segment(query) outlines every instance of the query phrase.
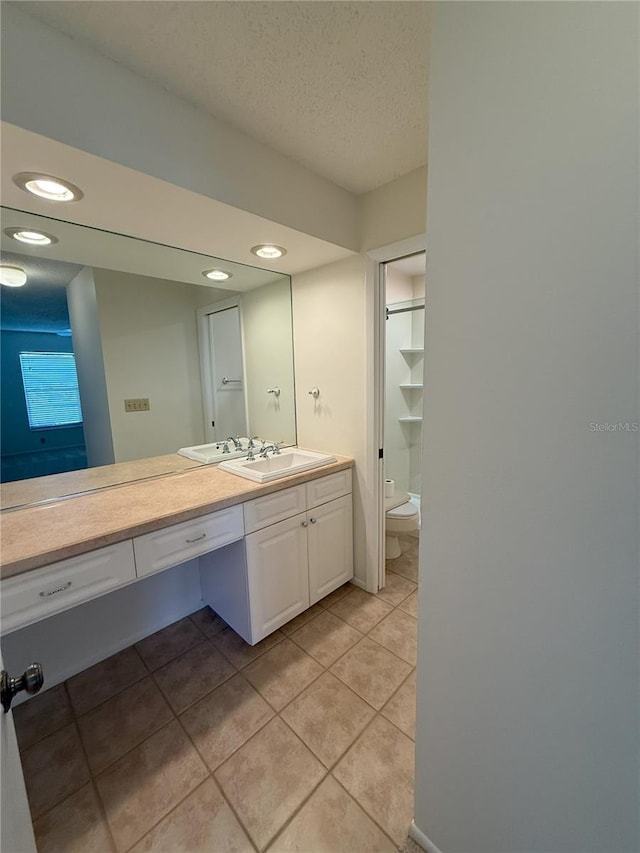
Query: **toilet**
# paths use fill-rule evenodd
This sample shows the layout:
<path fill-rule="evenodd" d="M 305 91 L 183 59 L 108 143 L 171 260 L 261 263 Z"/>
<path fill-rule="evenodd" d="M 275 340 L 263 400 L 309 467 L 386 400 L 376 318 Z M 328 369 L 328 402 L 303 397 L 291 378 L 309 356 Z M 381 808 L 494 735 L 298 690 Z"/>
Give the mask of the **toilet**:
<path fill-rule="evenodd" d="M 402 552 L 398 538 L 400 534 L 407 534 L 418 531 L 420 527 L 420 520 L 419 497 L 410 496 L 406 494 L 397 494 L 392 498 L 386 500 L 385 521 L 385 560 L 394 559 L 400 556 Z"/>

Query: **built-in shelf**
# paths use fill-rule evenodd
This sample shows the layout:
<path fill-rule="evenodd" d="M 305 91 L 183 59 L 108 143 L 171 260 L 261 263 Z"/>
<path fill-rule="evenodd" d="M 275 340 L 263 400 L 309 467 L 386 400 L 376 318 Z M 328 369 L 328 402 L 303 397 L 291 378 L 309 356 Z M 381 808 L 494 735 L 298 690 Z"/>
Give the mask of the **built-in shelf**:
<path fill-rule="evenodd" d="M 416 348 L 400 348 L 400 352 L 403 354 L 424 354 L 424 347 L 418 347 Z"/>
<path fill-rule="evenodd" d="M 423 419 L 422 416 L 402 416 L 398 418 L 398 422 L 405 423 L 421 423 Z"/>
<path fill-rule="evenodd" d="M 401 383 L 399 386 L 400 389 L 407 390 L 423 390 L 423 383 Z"/>

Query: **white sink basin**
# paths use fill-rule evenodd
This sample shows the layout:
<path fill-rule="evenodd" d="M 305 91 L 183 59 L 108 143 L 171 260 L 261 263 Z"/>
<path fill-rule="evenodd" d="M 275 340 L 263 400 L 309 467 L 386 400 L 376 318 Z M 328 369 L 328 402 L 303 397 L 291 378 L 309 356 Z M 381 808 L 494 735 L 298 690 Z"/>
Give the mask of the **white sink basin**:
<path fill-rule="evenodd" d="M 192 460 L 206 464 L 228 460 L 246 456 L 248 452 L 248 438 L 241 438 L 243 449 L 236 450 L 232 442 L 220 441 L 202 445 L 180 448 L 177 452 L 181 455 Z M 225 454 L 223 450 L 225 443 L 230 450 Z M 272 443 L 266 440 L 266 444 Z"/>
<path fill-rule="evenodd" d="M 271 455 L 266 458 L 257 458 L 252 461 L 246 459 L 226 460 L 218 465 L 220 469 L 257 482 L 263 483 L 325 465 L 336 461 L 335 457 L 329 454 L 295 448 L 284 450 L 279 454 Z"/>

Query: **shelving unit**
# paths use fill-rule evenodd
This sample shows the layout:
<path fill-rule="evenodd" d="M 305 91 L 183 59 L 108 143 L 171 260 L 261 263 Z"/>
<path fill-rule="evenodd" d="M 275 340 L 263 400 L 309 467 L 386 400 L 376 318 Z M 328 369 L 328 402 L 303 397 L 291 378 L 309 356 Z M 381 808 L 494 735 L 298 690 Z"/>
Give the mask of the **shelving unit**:
<path fill-rule="evenodd" d="M 411 373 L 417 369 L 416 365 L 419 356 L 423 356 L 424 352 L 424 347 L 403 347 L 398 350 L 406 359 Z M 412 392 L 422 392 L 423 388 L 423 382 L 414 382 L 410 381 L 408 382 L 399 383 L 398 387 L 403 391 Z M 422 423 L 422 416 L 409 414 L 397 417 L 399 422 L 405 424 L 413 424 Z M 410 399 L 415 400 L 415 393 L 411 393 Z"/>

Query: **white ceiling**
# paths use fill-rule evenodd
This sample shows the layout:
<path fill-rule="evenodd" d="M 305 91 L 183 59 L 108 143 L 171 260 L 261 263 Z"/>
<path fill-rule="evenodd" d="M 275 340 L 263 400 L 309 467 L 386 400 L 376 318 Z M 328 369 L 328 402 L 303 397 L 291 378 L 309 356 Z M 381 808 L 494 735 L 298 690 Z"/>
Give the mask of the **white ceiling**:
<path fill-rule="evenodd" d="M 133 1 L 33 0 L 15 3 L 25 12 L 74 37 L 86 41 L 103 54 L 354 193 L 364 193 L 425 164 L 427 152 L 427 53 L 430 3 L 417 0 L 339 2 L 297 2 L 193 0 Z"/>

